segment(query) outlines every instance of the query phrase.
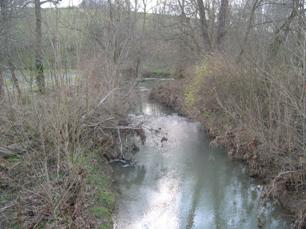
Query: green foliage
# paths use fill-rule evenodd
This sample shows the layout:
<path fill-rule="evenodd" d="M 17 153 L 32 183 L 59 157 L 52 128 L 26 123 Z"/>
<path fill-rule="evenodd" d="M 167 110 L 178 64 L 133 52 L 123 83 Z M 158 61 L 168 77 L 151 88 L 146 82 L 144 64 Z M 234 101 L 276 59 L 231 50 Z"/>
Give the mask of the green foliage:
<path fill-rule="evenodd" d="M 147 71 L 144 72 L 143 75 L 144 78 L 168 78 L 172 76 L 172 75 L 171 71 L 167 69 L 153 68 L 153 70 Z"/>
<path fill-rule="evenodd" d="M 196 90 L 191 86 L 188 86 L 185 90 L 185 94 L 184 92 L 185 98 L 185 103 L 189 109 L 190 108 L 193 107 L 195 105 L 196 97 L 195 99 L 195 94 Z"/>
<path fill-rule="evenodd" d="M 99 202 L 103 203 L 106 207 L 111 208 L 114 206 L 115 201 L 115 197 L 113 193 L 108 191 L 100 191 L 98 194 L 98 198 L 97 196 L 98 202 Z"/>
<path fill-rule="evenodd" d="M 104 207 L 95 207 L 91 209 L 92 214 L 96 217 L 99 218 L 110 218 L 111 216 L 111 212 L 109 211 L 110 210 Z"/>
<path fill-rule="evenodd" d="M 5 79 L 4 83 L 6 87 L 12 87 L 13 85 L 13 81 L 10 79 Z"/>
<path fill-rule="evenodd" d="M 153 74 L 157 77 L 161 77 L 170 76 L 171 74 L 171 72 L 164 70 L 160 69 L 156 69 L 152 71 L 152 75 Z"/>
<path fill-rule="evenodd" d="M 205 111 L 203 112 L 202 113 L 203 117 L 208 119 L 211 118 L 212 114 L 212 113 Z"/>
<path fill-rule="evenodd" d="M 16 162 L 20 161 L 21 157 L 20 155 L 12 155 L 8 157 L 7 160 L 7 161 L 12 162 Z"/>
<path fill-rule="evenodd" d="M 184 93 L 184 98 L 185 104 L 187 107 L 187 109 L 191 109 L 194 105 L 195 106 L 199 98 L 198 99 L 198 94 L 201 89 L 201 85 L 203 84 L 203 80 L 205 76 L 208 72 L 207 64 L 204 62 L 196 69 L 196 73 L 194 77 L 186 87 L 185 86 Z"/>
<path fill-rule="evenodd" d="M 100 228 L 103 229 L 111 229 L 112 227 L 112 211 L 111 213 L 110 209 L 103 207 L 93 207 L 91 210 L 92 215 L 99 219 L 103 219 L 104 223 L 101 223 Z"/>
<path fill-rule="evenodd" d="M 95 192 L 91 193 L 92 197 L 93 203 L 91 203 L 90 212 L 97 220 L 98 222 L 102 221 L 100 227 L 103 228 L 108 229 L 112 228 L 112 212 L 114 208 L 115 202 L 115 196 L 111 189 L 111 181 L 109 177 L 105 173 L 102 166 L 104 163 L 97 152 L 89 152 L 86 156 L 81 156 L 77 159 L 77 163 L 81 166 L 87 170 L 86 182 L 91 188 Z"/>

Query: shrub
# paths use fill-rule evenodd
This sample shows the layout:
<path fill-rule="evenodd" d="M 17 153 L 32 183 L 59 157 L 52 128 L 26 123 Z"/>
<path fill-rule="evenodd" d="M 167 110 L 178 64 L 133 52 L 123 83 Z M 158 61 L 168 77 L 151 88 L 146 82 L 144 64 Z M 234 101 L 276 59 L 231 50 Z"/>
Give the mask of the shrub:
<path fill-rule="evenodd" d="M 208 128 L 214 129 L 215 135 L 223 135 L 226 140 L 228 145 L 235 148 L 236 156 L 250 160 L 254 157 L 258 157 L 266 164 L 272 163 L 272 167 L 267 165 L 266 169 L 278 171 L 290 162 L 292 168 L 299 169 L 303 169 L 302 165 L 297 158 L 303 157 L 303 143 L 305 139 L 302 134 L 305 130 L 305 124 L 303 128 L 303 118 L 305 114 L 302 108 L 304 103 L 303 98 L 302 75 L 297 74 L 295 69 L 290 68 L 286 65 L 271 69 L 267 71 L 258 67 L 246 65 L 242 66 L 229 58 L 216 55 L 211 56 L 198 67 L 196 72 L 193 77 L 187 79 L 187 85 L 184 90 L 185 97 L 184 108 L 191 113 L 196 114 L 197 118 L 203 120 L 209 125 Z M 243 146 L 256 144 L 251 156 L 239 151 L 250 150 L 250 146 L 242 150 Z M 230 140 L 227 136 L 234 132 L 234 141 Z M 266 172 L 256 167 L 256 173 L 260 174 Z"/>
<path fill-rule="evenodd" d="M 4 175 L 1 181 L 1 194 L 10 194 L 5 203 L 13 203 L 11 207 L 6 210 L 0 222 L 0 226 L 9 227 L 16 225 L 23 228 L 42 227 L 62 228 L 60 227 L 87 228 L 99 223 L 103 225 L 110 224 L 109 214 L 104 221 L 99 218 L 102 209 L 110 213 L 114 202 L 114 197 L 109 191 L 109 182 L 107 178 L 107 169 L 98 170 L 94 165 L 103 154 L 116 151 L 116 132 L 109 128 L 105 129 L 102 127 L 115 127 L 126 112 L 128 95 L 119 90 L 121 82 L 114 66 L 110 66 L 106 60 L 99 60 L 105 63 L 102 69 L 93 65 L 88 65 L 94 69 L 85 69 L 84 76 L 72 83 L 62 82 L 55 88 L 49 88 L 45 95 L 39 95 L 30 91 L 25 94 L 27 103 L 23 103 L 21 98 L 12 98 L 2 101 L 0 113 L 0 122 L 1 146 L 17 144 L 27 153 L 22 155 L 1 159 L 0 173 Z M 96 206 L 96 198 L 103 201 L 100 205 Z M 102 159 L 99 165 L 101 167 L 106 166 Z M 90 209 L 97 209 L 93 216 Z M 93 151 L 98 157 L 91 156 Z"/>

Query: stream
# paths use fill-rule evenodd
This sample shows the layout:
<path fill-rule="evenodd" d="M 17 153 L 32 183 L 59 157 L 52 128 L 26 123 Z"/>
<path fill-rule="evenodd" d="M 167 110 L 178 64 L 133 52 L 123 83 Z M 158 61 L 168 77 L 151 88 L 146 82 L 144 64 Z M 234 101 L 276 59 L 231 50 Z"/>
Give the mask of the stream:
<path fill-rule="evenodd" d="M 115 180 L 119 194 L 114 222 L 114 228 L 119 229 L 212 229 L 235 228 L 247 229 L 258 228 L 260 224 L 262 228 L 275 228 L 280 229 L 289 227 L 280 210 L 270 206 L 263 208 L 258 204 L 262 187 L 249 177 L 245 168 L 240 162 L 231 161 L 222 149 L 210 148 L 208 138 L 198 123 L 193 122 L 148 99 L 150 88 L 154 82 L 142 82 L 138 89 L 138 101 L 130 116 L 136 123 L 143 122 L 147 138 L 145 144 L 140 146 L 140 150 L 135 156 L 136 166 L 123 168 L 119 166 L 114 167 L 115 173 Z"/>

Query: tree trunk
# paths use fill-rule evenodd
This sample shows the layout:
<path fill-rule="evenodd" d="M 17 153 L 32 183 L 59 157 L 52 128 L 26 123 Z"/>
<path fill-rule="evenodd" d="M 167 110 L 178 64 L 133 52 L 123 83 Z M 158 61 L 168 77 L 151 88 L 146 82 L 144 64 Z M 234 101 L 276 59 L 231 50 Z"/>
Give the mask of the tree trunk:
<path fill-rule="evenodd" d="M 204 47 L 205 47 L 206 51 L 211 51 L 212 47 L 211 41 L 208 32 L 208 26 L 206 18 L 205 8 L 204 5 L 203 0 L 197 0 L 198 7 L 200 18 L 201 30 Z"/>
<path fill-rule="evenodd" d="M 218 19 L 218 28 L 217 33 L 216 42 L 218 49 L 220 49 L 223 41 L 226 34 L 226 23 L 228 8 L 229 5 L 228 0 L 222 0 Z"/>
<path fill-rule="evenodd" d="M 145 36 L 146 29 L 147 15 L 147 4 L 146 0 L 144 0 L 142 1 L 143 5 L 143 16 L 142 25 L 142 29 L 139 42 L 139 46 L 137 50 L 136 66 L 136 70 L 135 73 L 137 78 L 139 78 L 141 77 L 142 69 L 142 59 L 143 51 L 145 48 L 143 43 Z"/>
<path fill-rule="evenodd" d="M 35 13 L 36 29 L 35 34 L 36 32 L 36 41 L 35 58 L 36 78 L 38 89 L 40 93 L 44 93 L 45 91 L 45 83 L 44 70 L 42 56 L 42 23 L 41 8 L 41 4 L 40 0 L 35 0 Z"/>
<path fill-rule="evenodd" d="M 9 6 L 6 4 L 9 3 L 5 0 L 2 0 L 0 4 L 2 18 L 2 22 L 4 26 L 4 42 L 5 46 L 4 50 L 5 62 L 6 63 L 11 74 L 12 79 L 14 86 L 16 89 L 18 93 L 18 97 L 19 96 L 21 95 L 21 91 L 20 89 L 18 80 L 15 74 L 15 68 L 12 62 L 11 51 L 11 42 L 10 29 L 11 31 L 10 24 L 10 18 L 8 10 L 9 10 Z"/>
<path fill-rule="evenodd" d="M 19 98 L 21 95 L 21 91 L 18 80 L 15 73 L 15 67 L 10 60 L 9 60 L 8 64 L 11 75 L 13 81 L 14 87 L 16 88 Z"/>
<path fill-rule="evenodd" d="M 254 0 L 250 14 L 250 16 L 248 22 L 248 27 L 247 27 L 243 42 L 239 55 L 237 59 L 238 62 L 240 62 L 245 50 L 249 35 L 251 31 L 252 26 L 254 21 L 255 13 L 257 6 L 264 0 Z"/>
<path fill-rule="evenodd" d="M 179 17 L 180 23 L 180 27 L 181 35 L 177 37 L 178 39 L 177 44 L 178 42 L 178 55 L 175 68 L 175 75 L 179 78 L 183 78 L 184 76 L 184 70 L 186 67 L 186 42 L 186 25 L 187 23 L 185 11 L 185 0 L 179 1 L 181 0 L 178 0 L 178 2 L 180 9 L 181 12 Z"/>
<path fill-rule="evenodd" d="M 0 100 L 3 98 L 5 93 L 4 88 L 4 79 L 2 69 L 0 69 Z"/>
<path fill-rule="evenodd" d="M 297 46 L 299 50 L 298 49 L 298 54 L 296 58 L 297 59 L 296 61 L 298 66 L 302 66 L 305 71 L 305 48 L 304 50 L 305 44 L 305 5 L 301 3 L 299 6 L 298 22 L 297 37 Z M 304 70 L 304 75 L 306 75 L 306 73 Z"/>
<path fill-rule="evenodd" d="M 292 10 L 290 15 L 289 16 L 279 28 L 275 31 L 274 35 L 274 39 L 270 46 L 268 55 L 269 59 L 270 60 L 274 59 L 277 56 L 279 49 L 283 43 L 288 34 L 290 30 L 290 26 L 293 20 L 298 14 L 299 0 L 293 0 L 292 4 Z"/>

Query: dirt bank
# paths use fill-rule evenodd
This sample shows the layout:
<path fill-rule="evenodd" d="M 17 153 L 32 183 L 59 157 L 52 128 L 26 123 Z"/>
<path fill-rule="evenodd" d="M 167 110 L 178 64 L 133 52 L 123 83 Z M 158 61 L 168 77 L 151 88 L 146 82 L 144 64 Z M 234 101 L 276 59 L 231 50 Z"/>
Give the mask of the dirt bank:
<path fill-rule="evenodd" d="M 274 155 L 261 154 L 257 152 L 261 146 L 261 142 L 252 136 L 251 132 L 238 126 L 228 126 L 226 127 L 222 124 L 224 120 L 223 114 L 218 110 L 211 110 L 208 112 L 199 106 L 190 106 L 188 103 L 188 96 L 186 96 L 186 87 L 189 83 L 189 80 L 183 79 L 160 85 L 154 88 L 150 94 L 150 98 L 155 100 L 196 121 L 200 122 L 206 130 L 211 140 L 211 146 L 221 145 L 224 146 L 228 154 L 231 159 L 240 160 L 247 165 L 250 176 L 257 178 L 265 184 L 265 190 L 262 195 L 262 200 L 272 200 L 281 205 L 287 212 L 293 222 L 292 228 L 305 228 L 306 205 L 304 199 L 305 197 L 304 192 L 305 170 L 297 165 L 296 167 L 292 167 L 293 163 L 289 163 L 288 160 L 294 160 L 298 161 L 300 155 L 277 155 L 277 159 Z"/>

